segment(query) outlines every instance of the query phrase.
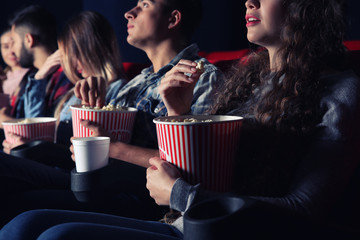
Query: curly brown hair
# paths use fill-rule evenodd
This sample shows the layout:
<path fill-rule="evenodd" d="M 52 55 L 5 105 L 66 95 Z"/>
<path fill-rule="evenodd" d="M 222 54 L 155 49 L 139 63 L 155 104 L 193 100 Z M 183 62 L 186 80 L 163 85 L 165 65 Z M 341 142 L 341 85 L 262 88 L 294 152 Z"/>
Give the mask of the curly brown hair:
<path fill-rule="evenodd" d="M 330 69 L 343 68 L 346 51 L 343 42 L 345 31 L 342 4 L 340 0 L 284 0 L 283 5 L 286 14 L 284 26 L 280 37 L 282 44 L 278 53 L 281 60 L 280 68 L 272 77 L 272 89 L 259 99 L 248 111 L 255 116 L 256 120 L 261 124 L 272 127 L 282 131 L 289 131 L 301 135 L 311 132 L 319 120 L 319 101 L 321 92 L 320 77 L 321 73 Z M 262 51 L 255 51 L 247 57 L 246 63 L 236 64 L 228 74 L 230 76 L 217 96 L 216 102 L 211 114 L 225 114 L 234 109 L 242 107 L 254 94 L 255 89 L 266 84 L 269 79 L 270 70 L 269 55 L 266 49 Z"/>

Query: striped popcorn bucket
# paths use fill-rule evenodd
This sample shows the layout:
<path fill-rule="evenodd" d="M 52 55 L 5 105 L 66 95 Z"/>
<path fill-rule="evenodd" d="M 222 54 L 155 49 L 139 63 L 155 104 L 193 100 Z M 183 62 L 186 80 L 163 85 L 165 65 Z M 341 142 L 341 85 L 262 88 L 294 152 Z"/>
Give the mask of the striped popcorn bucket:
<path fill-rule="evenodd" d="M 232 184 L 236 150 L 238 144 L 243 118 L 235 116 L 224 116 L 218 115 L 206 116 L 203 115 L 199 116 L 188 116 L 166 117 L 160 117 L 153 120 L 156 126 L 160 157 L 177 166 L 181 173 L 183 178 L 192 184 L 201 183 L 204 189 L 219 192 L 225 192 L 230 190 Z M 184 119 L 190 119 L 196 118 L 198 122 L 184 122 Z"/>
<path fill-rule="evenodd" d="M 119 141 L 127 143 L 130 142 L 131 138 L 137 110 L 136 108 L 123 108 L 123 110 L 116 110 L 112 111 L 91 109 L 87 109 L 82 107 L 82 105 L 74 105 L 70 106 L 72 113 L 73 135 L 75 137 L 89 137 L 94 133 L 90 130 L 80 125 L 80 120 L 88 120 L 93 122 L 101 126 L 102 128 L 111 133 L 112 136 Z"/>
<path fill-rule="evenodd" d="M 43 140 L 53 142 L 55 141 L 56 123 L 56 118 L 44 117 L 37 117 L 39 118 L 15 119 L 17 120 L 6 121 L 2 122 L 4 130 L 6 140 L 10 143 L 15 143 L 15 138 L 9 135 L 9 132 L 22 137 L 29 140 Z"/>

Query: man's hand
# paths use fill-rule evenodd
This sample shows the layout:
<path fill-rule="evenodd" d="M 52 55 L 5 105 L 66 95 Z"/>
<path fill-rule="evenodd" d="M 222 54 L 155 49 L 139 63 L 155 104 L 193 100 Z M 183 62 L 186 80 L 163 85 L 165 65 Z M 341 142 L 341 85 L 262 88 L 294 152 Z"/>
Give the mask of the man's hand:
<path fill-rule="evenodd" d="M 113 142 L 117 141 L 116 140 L 110 133 L 97 124 L 93 122 L 86 120 L 80 120 L 80 124 L 85 127 L 92 131 L 92 133 L 91 137 L 95 137 L 102 136 L 110 137 L 110 141 Z M 74 161 L 75 161 L 73 146 L 72 144 L 70 147 L 70 150 L 72 154 L 71 156 Z M 69 140 L 72 142 L 73 137 Z"/>
<path fill-rule="evenodd" d="M 154 157 L 149 160 L 149 162 L 152 166 L 147 169 L 147 182 L 146 186 L 150 193 L 150 196 L 155 200 L 158 205 L 170 205 L 170 197 L 173 186 L 176 180 L 180 177 L 180 173 L 175 166 L 172 165 L 168 162 L 157 157 Z"/>
<path fill-rule="evenodd" d="M 58 50 L 48 57 L 43 65 L 37 72 L 35 75 L 35 79 L 38 80 L 44 79 L 48 77 L 48 76 L 56 71 L 59 67 L 61 63 L 61 55 L 59 50 Z"/>
<path fill-rule="evenodd" d="M 197 63 L 187 60 L 181 59 L 179 63 L 170 70 L 161 81 L 159 88 L 159 92 L 164 102 L 168 112 L 168 115 L 171 116 L 182 115 L 190 111 L 193 98 L 193 91 L 196 84 L 202 72 L 196 69 Z"/>
<path fill-rule="evenodd" d="M 80 120 L 80 125 L 81 125 L 86 128 L 87 128 L 92 131 L 92 133 L 91 137 L 97 137 L 101 136 L 110 137 L 110 139 L 112 142 L 117 140 L 111 135 L 111 133 L 107 131 L 99 125 L 91 121 L 87 120 Z"/>
<path fill-rule="evenodd" d="M 105 80 L 101 77 L 89 77 L 89 78 L 78 81 L 75 86 L 74 91 L 77 98 L 81 99 L 83 104 L 86 104 L 91 106 L 92 107 L 96 106 L 99 107 L 103 107 L 105 103 L 106 91 L 107 84 Z"/>

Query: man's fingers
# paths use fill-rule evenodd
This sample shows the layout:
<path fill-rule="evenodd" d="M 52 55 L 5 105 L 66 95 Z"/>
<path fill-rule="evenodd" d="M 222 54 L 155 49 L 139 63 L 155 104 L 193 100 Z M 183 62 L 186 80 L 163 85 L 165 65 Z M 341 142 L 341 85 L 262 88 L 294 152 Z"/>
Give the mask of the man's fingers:
<path fill-rule="evenodd" d="M 176 64 L 175 70 L 180 71 L 178 72 L 189 73 L 194 73 L 198 70 L 196 70 L 197 63 L 187 60 L 181 59 L 177 65 Z"/>
<path fill-rule="evenodd" d="M 92 135 L 90 136 L 110 136 L 110 134 L 106 132 L 106 131 L 102 129 L 102 127 L 96 123 L 88 120 L 80 120 L 80 124 L 85 127 L 92 131 Z"/>
<path fill-rule="evenodd" d="M 181 59 L 178 63 L 179 64 L 193 66 L 197 66 L 197 63 L 190 60 L 185 59 Z"/>
<path fill-rule="evenodd" d="M 85 127 L 91 129 L 89 130 L 93 130 L 93 129 L 98 127 L 98 125 L 88 120 L 80 120 L 80 124 Z"/>

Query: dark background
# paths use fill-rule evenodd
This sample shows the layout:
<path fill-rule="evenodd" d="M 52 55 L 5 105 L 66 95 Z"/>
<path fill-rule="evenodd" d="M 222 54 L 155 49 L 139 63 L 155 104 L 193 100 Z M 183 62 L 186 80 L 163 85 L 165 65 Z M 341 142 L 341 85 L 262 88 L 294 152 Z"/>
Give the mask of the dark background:
<path fill-rule="evenodd" d="M 127 22 L 124 17 L 124 13 L 136 5 L 137 0 L 64 0 L 60 1 L 38 0 L 6 0 L 2 0 L 0 11 L 0 26 L 1 30 L 5 27 L 8 19 L 14 11 L 24 6 L 31 4 L 39 4 L 49 9 L 55 16 L 58 22 L 58 27 L 59 31 L 66 20 L 73 15 L 83 10 L 92 10 L 97 11 L 106 16 L 113 26 L 117 34 L 120 46 L 123 61 L 148 62 L 146 55 L 141 51 L 129 45 L 126 41 L 127 32 L 126 27 Z M 201 51 L 213 51 L 236 50 L 248 47 L 248 43 L 246 39 L 246 32 L 244 16 L 245 14 L 245 0 L 203 0 L 204 11 L 202 22 L 194 37 L 194 42 L 198 43 Z M 360 40 L 360 0 L 347 0 L 346 13 L 346 19 L 348 26 L 346 40 Z"/>

